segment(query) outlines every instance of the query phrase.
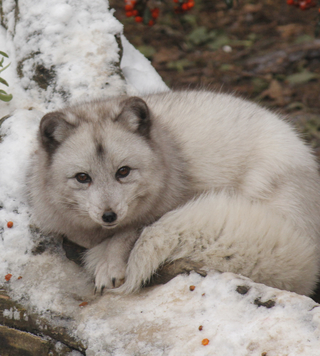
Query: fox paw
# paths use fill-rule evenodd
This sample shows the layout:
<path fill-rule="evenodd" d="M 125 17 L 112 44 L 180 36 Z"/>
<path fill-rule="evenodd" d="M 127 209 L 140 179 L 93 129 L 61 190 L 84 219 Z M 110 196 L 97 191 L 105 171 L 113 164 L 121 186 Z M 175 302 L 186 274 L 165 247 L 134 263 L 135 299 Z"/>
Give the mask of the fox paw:
<path fill-rule="evenodd" d="M 110 289 L 117 288 L 123 284 L 125 280 L 125 275 L 127 263 L 126 253 L 124 256 L 124 250 L 118 240 L 109 239 L 87 251 L 85 258 L 85 268 L 94 275 L 95 281 L 95 292 L 98 292 L 102 294 L 104 289 Z"/>
<path fill-rule="evenodd" d="M 108 289 L 117 288 L 123 284 L 125 280 L 126 263 L 119 263 L 122 261 L 113 261 L 108 261 L 104 261 L 98 264 L 95 270 L 95 293 L 97 292 L 103 294 L 104 289 Z"/>

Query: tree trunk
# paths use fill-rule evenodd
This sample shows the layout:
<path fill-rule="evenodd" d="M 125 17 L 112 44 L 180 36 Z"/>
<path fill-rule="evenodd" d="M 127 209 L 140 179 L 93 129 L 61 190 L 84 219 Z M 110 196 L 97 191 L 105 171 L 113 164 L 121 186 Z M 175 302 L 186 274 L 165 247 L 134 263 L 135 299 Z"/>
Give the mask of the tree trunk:
<path fill-rule="evenodd" d="M 97 0 L 89 2 L 80 0 L 71 2 L 65 1 L 54 6 L 49 0 L 3 0 L 1 4 L 1 24 L 7 31 L 7 38 L 10 60 L 16 64 L 16 69 L 20 84 L 34 102 L 42 107 L 44 103 L 48 109 L 54 109 L 53 106 L 62 105 L 68 102 L 95 96 L 123 94 L 127 88 L 120 69 L 120 62 L 122 53 L 120 35 L 122 27 L 108 10 L 108 3 L 103 0 Z"/>

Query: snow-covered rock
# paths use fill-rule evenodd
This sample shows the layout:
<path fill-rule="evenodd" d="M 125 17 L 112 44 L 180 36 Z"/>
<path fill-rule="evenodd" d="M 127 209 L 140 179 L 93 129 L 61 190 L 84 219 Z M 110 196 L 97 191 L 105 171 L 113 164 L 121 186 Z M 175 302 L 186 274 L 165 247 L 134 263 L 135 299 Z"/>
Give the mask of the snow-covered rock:
<path fill-rule="evenodd" d="M 148 288 L 133 296 L 93 295 L 93 282 L 83 269 L 67 259 L 58 239 L 41 235 L 34 226 L 30 226 L 30 215 L 24 185 L 30 155 L 35 148 L 35 138 L 39 122 L 44 112 L 59 107 L 66 101 L 84 100 L 90 97 L 127 93 L 146 93 L 168 90 L 148 61 L 122 37 L 124 51 L 121 66 L 126 82 L 113 68 L 120 61 L 119 49 L 115 35 L 120 34 L 122 27 L 114 18 L 103 0 L 54 1 L 44 0 L 39 1 L 19 0 L 19 19 L 17 23 L 15 0 L 2 0 L 6 29 L 0 30 L 0 49 L 8 52 L 12 65 L 2 74 L 10 84 L 9 91 L 15 96 L 11 103 L 0 103 L 0 118 L 8 114 L 12 115 L 1 123 L 0 134 L 0 287 L 4 288 L 9 297 L 0 293 L 0 320 L 2 324 L 46 336 L 42 342 L 57 341 L 51 354 L 62 354 L 95 356 L 118 355 L 169 355 L 270 356 L 299 355 L 318 356 L 320 352 L 320 307 L 310 298 L 256 284 L 245 278 L 226 273 L 222 274 L 211 272 L 204 278 L 195 273 L 176 277 L 165 285 Z M 33 73 L 40 62 L 46 69 L 54 66 L 55 78 L 45 89 L 38 85 Z M 12 274 L 10 281 L 4 280 L 7 274 Z M 6 226 L 8 221 L 13 221 L 13 227 Z M 208 339 L 208 345 L 201 344 L 203 339 Z M 2 330 L 0 324 L 0 351 Z M 28 58 L 29 53 L 36 54 Z"/>

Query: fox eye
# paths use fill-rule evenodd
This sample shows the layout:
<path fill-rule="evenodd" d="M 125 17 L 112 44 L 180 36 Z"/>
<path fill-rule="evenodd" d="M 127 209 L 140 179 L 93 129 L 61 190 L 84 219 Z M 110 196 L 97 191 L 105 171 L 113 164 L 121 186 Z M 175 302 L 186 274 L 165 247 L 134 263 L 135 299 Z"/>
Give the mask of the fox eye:
<path fill-rule="evenodd" d="M 122 166 L 124 167 L 119 168 L 117 172 L 116 173 L 116 178 L 119 179 L 124 178 L 128 176 L 131 170 L 131 168 L 127 166 Z"/>
<path fill-rule="evenodd" d="M 88 174 L 84 173 L 77 173 L 75 176 L 76 180 L 80 183 L 91 183 L 92 179 L 91 178 Z"/>

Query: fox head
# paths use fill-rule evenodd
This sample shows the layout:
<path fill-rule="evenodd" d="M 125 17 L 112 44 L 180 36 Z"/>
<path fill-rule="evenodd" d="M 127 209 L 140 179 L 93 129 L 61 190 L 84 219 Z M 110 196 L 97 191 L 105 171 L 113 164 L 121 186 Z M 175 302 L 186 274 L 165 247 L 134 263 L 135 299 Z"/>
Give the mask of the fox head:
<path fill-rule="evenodd" d="M 159 169 L 163 164 L 163 159 L 157 148 L 152 136 L 153 119 L 152 114 L 145 101 L 138 97 L 122 98 L 92 102 L 88 104 L 81 104 L 64 110 L 46 114 L 41 120 L 38 138 L 41 149 L 43 163 L 46 172 L 43 182 L 44 187 L 49 197 L 48 202 L 63 215 L 68 217 L 74 225 L 87 227 L 99 225 L 108 229 L 124 226 L 130 222 L 134 221 L 138 223 L 148 215 L 163 186 L 164 176 L 163 169 Z"/>

